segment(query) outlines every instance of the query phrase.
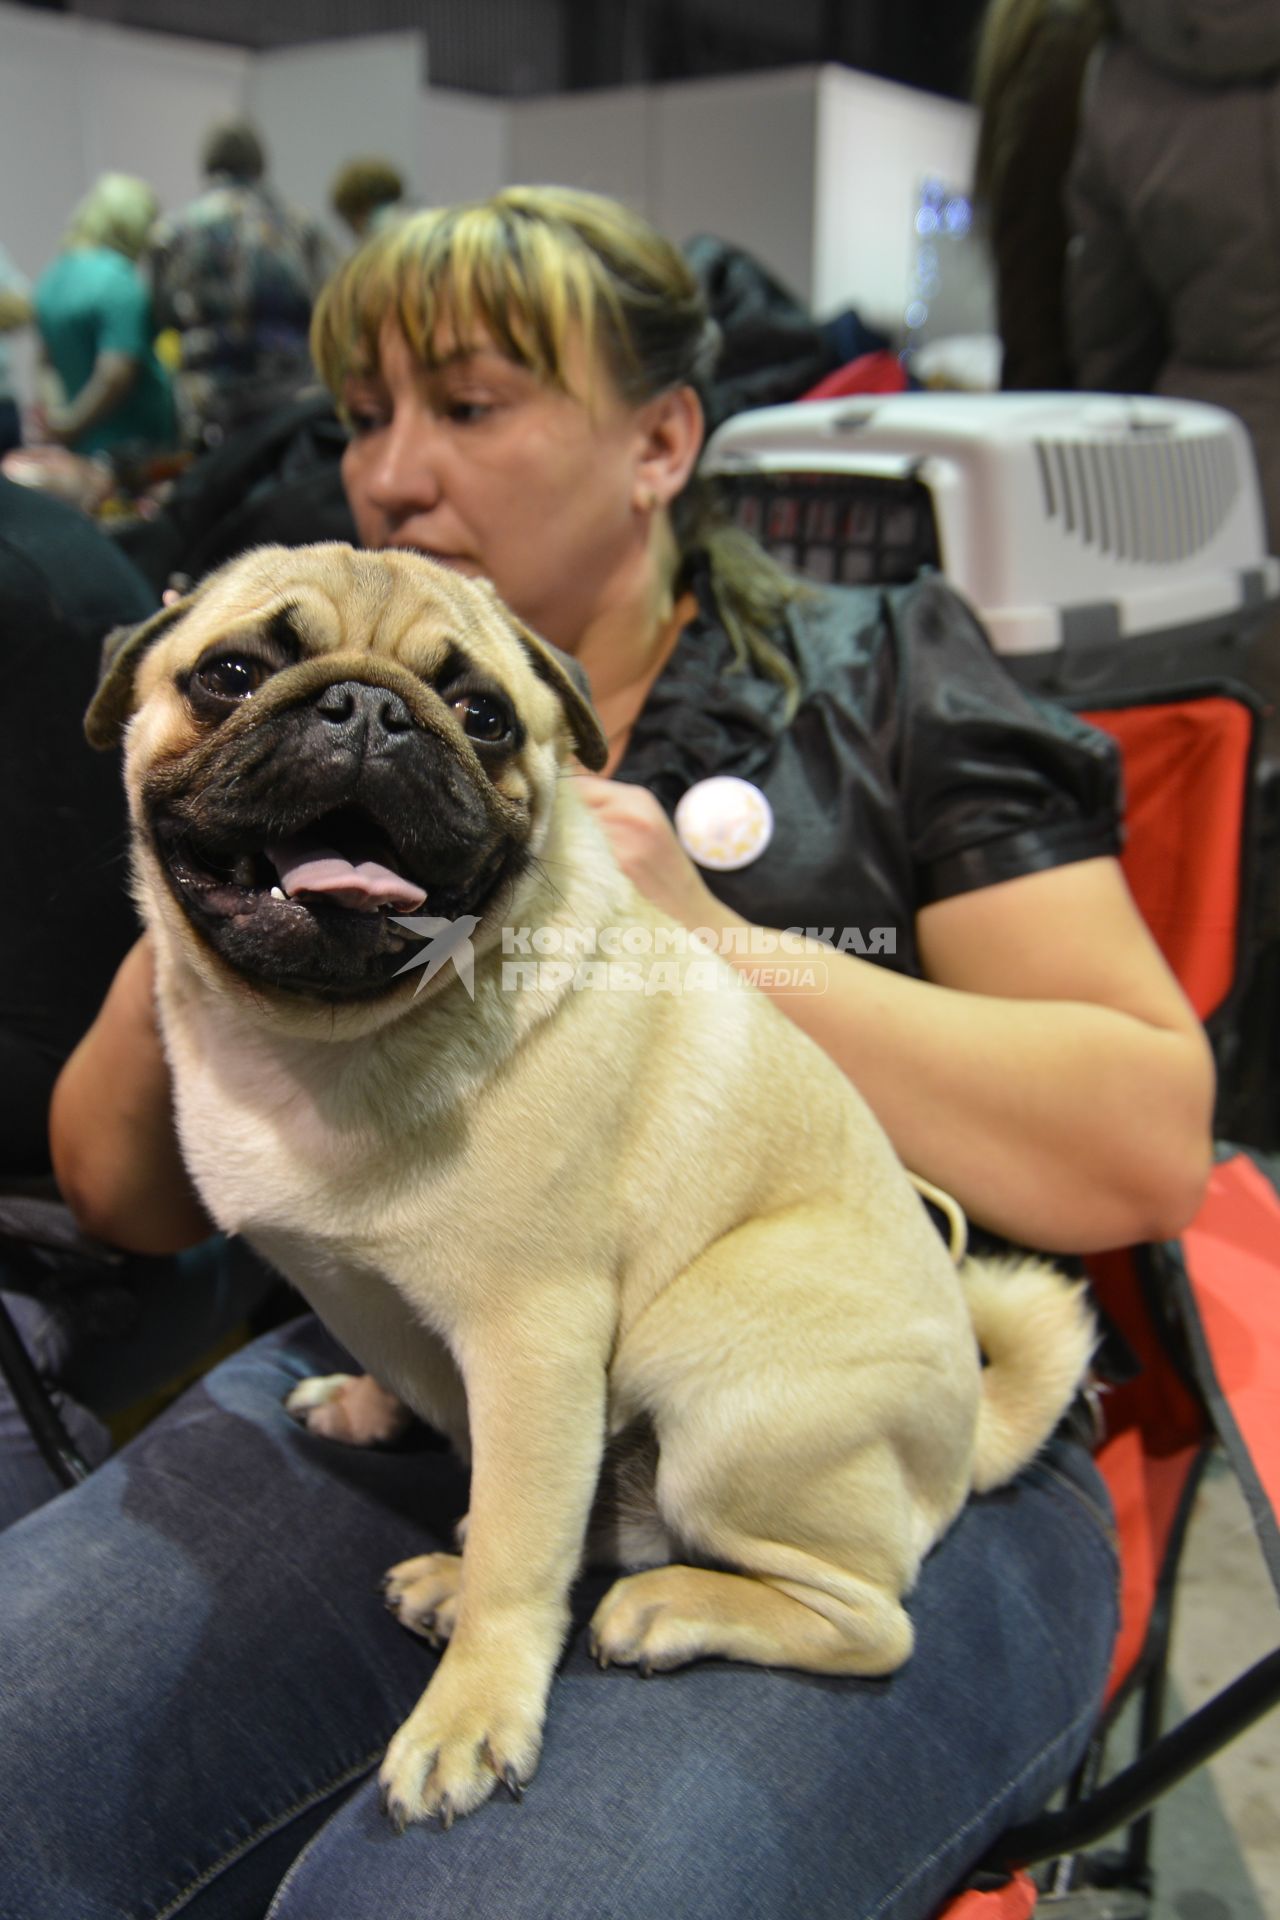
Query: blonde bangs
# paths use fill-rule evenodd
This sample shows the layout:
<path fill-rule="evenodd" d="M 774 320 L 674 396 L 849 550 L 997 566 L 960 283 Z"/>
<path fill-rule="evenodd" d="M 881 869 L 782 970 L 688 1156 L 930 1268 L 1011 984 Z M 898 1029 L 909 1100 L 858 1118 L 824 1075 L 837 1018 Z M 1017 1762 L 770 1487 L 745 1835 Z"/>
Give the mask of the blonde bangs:
<path fill-rule="evenodd" d="M 427 368 L 436 367 L 459 348 L 487 337 L 502 353 L 547 384 L 567 391 L 571 349 L 580 342 L 588 370 L 596 364 L 596 349 L 603 333 L 607 361 L 616 362 L 625 331 L 617 297 L 598 258 L 568 228 L 522 217 L 515 192 L 488 202 L 414 215 L 360 249 L 329 283 L 317 303 L 312 329 L 312 354 L 321 376 L 340 403 L 345 382 L 375 374 L 379 364 L 379 335 L 388 317 L 396 321 L 416 359 Z M 626 385 L 624 368 L 609 365 Z"/>

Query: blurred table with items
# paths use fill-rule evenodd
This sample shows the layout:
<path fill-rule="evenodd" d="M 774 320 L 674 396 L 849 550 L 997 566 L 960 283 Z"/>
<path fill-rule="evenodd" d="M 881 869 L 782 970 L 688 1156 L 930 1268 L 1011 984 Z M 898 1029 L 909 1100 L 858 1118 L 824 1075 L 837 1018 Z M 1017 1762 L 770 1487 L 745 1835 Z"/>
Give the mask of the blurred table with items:
<path fill-rule="evenodd" d="M 133 450 L 126 446 L 105 455 L 83 456 L 59 445 L 38 443 L 14 448 L 0 458 L 0 470 L 11 482 L 52 496 L 85 512 L 111 533 L 158 516 L 175 481 L 190 465 L 194 456 L 186 451 Z"/>

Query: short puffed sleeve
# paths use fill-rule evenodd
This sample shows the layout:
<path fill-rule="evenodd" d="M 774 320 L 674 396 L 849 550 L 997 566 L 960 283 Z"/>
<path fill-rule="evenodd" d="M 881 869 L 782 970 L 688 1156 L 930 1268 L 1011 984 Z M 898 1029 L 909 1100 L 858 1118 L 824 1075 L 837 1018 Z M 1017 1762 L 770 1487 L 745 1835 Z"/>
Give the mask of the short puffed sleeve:
<path fill-rule="evenodd" d="M 928 578 L 892 596 L 898 659 L 896 771 L 921 906 L 1033 872 L 1119 851 L 1122 839 L 1122 782 L 1119 752 L 1112 739 L 1052 701 L 1039 699 L 1022 688 L 1001 664 L 977 618 L 958 595 L 938 579 Z"/>

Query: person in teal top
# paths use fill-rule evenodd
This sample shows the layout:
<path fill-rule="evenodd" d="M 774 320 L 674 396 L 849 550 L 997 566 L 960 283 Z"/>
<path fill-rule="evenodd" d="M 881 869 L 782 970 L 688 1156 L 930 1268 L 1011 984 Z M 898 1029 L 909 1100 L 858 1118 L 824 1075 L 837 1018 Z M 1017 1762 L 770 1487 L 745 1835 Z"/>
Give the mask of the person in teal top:
<path fill-rule="evenodd" d="M 123 447 L 165 449 L 177 444 L 177 420 L 170 378 L 154 354 L 150 293 L 135 264 L 158 212 L 157 200 L 147 183 L 121 174 L 104 175 L 77 208 L 58 257 L 36 283 L 35 311 L 46 360 L 60 380 L 66 400 L 48 408 L 46 437 L 86 456 Z"/>

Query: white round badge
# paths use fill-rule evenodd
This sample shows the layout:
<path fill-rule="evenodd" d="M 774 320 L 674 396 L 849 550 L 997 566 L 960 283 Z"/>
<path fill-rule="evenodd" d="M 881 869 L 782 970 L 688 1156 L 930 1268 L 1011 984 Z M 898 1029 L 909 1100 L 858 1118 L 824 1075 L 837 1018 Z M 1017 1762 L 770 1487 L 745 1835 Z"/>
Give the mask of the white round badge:
<path fill-rule="evenodd" d="M 701 780 L 685 792 L 675 809 L 674 821 L 678 839 L 688 855 L 701 867 L 724 871 L 745 867 L 760 857 L 773 837 L 774 823 L 772 809 L 763 791 L 737 776 L 723 775 Z"/>

